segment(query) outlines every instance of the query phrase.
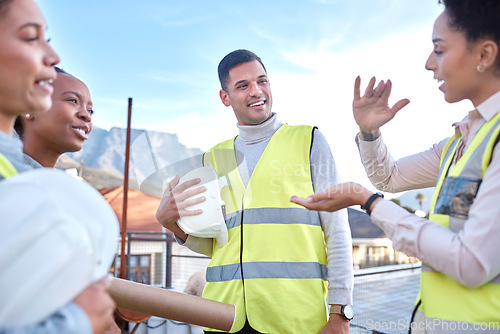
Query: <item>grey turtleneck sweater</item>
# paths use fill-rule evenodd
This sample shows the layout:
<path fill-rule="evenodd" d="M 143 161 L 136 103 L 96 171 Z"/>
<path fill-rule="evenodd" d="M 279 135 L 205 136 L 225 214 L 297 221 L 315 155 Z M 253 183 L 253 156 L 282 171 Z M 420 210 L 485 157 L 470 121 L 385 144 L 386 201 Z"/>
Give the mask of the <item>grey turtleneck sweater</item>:
<path fill-rule="evenodd" d="M 347 209 L 334 212 L 320 212 L 319 214 L 327 248 L 327 262 L 329 287 L 328 304 L 352 304 L 353 275 L 351 234 L 347 217 Z M 237 125 L 239 133 L 235 140 L 235 150 L 243 153 L 244 159 L 238 168 L 243 184 L 247 185 L 257 163 L 274 133 L 283 125 L 278 119 L 275 113 L 270 119 L 258 125 L 248 126 Z M 325 190 L 334 185 L 339 183 L 339 178 L 333 157 L 326 139 L 319 130 L 314 130 L 310 157 L 313 188 L 315 192 Z M 212 240 L 189 236 L 184 245 L 196 252 L 211 256 Z"/>

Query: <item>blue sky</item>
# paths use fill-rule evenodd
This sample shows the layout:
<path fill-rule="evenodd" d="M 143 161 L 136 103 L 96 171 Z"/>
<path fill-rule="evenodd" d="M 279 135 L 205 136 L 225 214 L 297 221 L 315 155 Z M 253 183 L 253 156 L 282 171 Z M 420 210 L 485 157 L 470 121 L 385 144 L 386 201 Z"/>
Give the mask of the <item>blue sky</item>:
<path fill-rule="evenodd" d="M 89 86 L 95 106 L 94 125 L 103 128 L 126 127 L 127 97 L 133 97 L 132 127 L 179 134 L 180 141 L 188 146 L 204 149 L 237 134 L 232 110 L 223 106 L 218 97 L 219 86 L 216 69 L 221 58 L 234 49 L 245 48 L 256 52 L 263 60 L 268 70 L 274 99 L 273 109 L 285 123 L 318 125 L 329 141 L 343 180 L 354 180 L 370 187 L 360 163 L 353 140 L 357 130 L 351 111 L 353 85 L 356 75 L 362 76 L 362 90 L 372 75 L 384 80 L 390 78 L 394 83 L 392 103 L 405 96 L 412 101 L 394 120 L 382 129 L 390 149 L 396 157 L 420 151 L 451 134 L 451 123 L 464 117 L 471 106 L 464 102 L 453 105 L 445 103 L 431 72 L 424 70 L 425 60 L 432 49 L 431 36 L 433 21 L 443 8 L 436 0 L 361 0 L 245 1 L 99 0 L 71 1 L 37 0 L 49 24 L 48 36 L 61 57 L 60 66 L 81 79 Z"/>

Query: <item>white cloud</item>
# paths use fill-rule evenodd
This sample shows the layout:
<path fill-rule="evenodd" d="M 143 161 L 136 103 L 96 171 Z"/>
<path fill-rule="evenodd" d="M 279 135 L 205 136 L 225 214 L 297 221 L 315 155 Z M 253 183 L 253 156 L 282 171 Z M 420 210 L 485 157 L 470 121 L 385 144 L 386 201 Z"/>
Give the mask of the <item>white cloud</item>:
<path fill-rule="evenodd" d="M 371 76 L 375 75 L 378 80 L 392 79 L 393 87 L 390 101 L 391 105 L 401 98 L 409 98 L 412 102 L 397 114 L 395 118 L 382 129 L 386 143 L 395 157 L 401 157 L 427 149 L 434 143 L 452 134 L 451 123 L 464 117 L 470 105 L 465 102 L 455 105 L 446 103 L 433 78 L 432 73 L 425 70 L 424 64 L 431 49 L 430 31 L 414 30 L 386 36 L 360 49 L 339 53 L 320 51 L 312 53 L 303 52 L 286 54 L 289 60 L 300 66 L 311 70 L 311 74 L 303 75 L 270 72 L 274 99 L 274 111 L 279 113 L 282 120 L 295 124 L 304 124 L 318 125 L 330 143 L 343 180 L 354 180 L 370 187 L 361 164 L 354 141 L 354 137 L 358 130 L 352 115 L 352 106 L 354 79 L 359 74 L 362 79 L 362 93 Z"/>
<path fill-rule="evenodd" d="M 220 142 L 235 136 L 237 134 L 236 121 L 232 109 L 223 107 L 221 103 L 221 107 L 216 107 L 210 112 L 193 112 L 179 115 L 166 121 L 154 125 L 149 123 L 143 125 L 151 130 L 153 130 L 171 133 L 178 133 L 179 141 L 188 147 L 194 147 L 206 150 Z M 137 126 L 141 127 L 139 123 Z"/>
<path fill-rule="evenodd" d="M 390 103 L 391 105 L 401 98 L 409 98 L 412 102 L 397 114 L 395 118 L 382 129 L 386 143 L 395 157 L 401 157 L 427 149 L 434 143 L 452 134 L 451 123 L 462 118 L 470 106 L 466 103 L 451 105 L 445 102 L 432 77 L 432 73 L 425 70 L 424 64 L 431 49 L 430 31 L 417 30 L 388 35 L 360 49 L 339 53 L 325 51 L 285 53 L 289 61 L 310 70 L 310 74 L 297 74 L 274 72 L 272 68 L 268 69 L 271 80 L 274 102 L 273 111 L 277 113 L 282 121 L 292 124 L 308 124 L 318 126 L 329 142 L 343 180 L 357 181 L 368 187 L 373 189 L 365 175 L 354 141 L 354 137 L 358 130 L 352 115 L 352 103 L 354 79 L 359 74 L 362 79 L 362 92 L 371 76 L 375 75 L 378 80 L 392 79 L 393 87 Z M 136 121 L 135 127 L 178 134 L 180 141 L 189 147 L 198 147 L 205 150 L 221 141 L 237 135 L 236 121 L 232 109 L 221 106 L 213 106 L 210 112 L 191 112 L 182 114 L 156 125 L 149 123 L 142 125 Z"/>
<path fill-rule="evenodd" d="M 385 140 L 394 156 L 401 157 L 427 149 L 434 143 L 452 134 L 451 123 L 464 117 L 471 106 L 468 102 L 451 105 L 445 102 L 436 82 L 432 79 L 432 73 L 425 70 L 424 64 L 432 48 L 431 37 L 432 24 L 423 21 L 421 26 L 407 27 L 363 44 L 360 42 L 375 34 L 369 32 L 361 39 L 341 42 L 341 32 L 326 38 L 331 29 L 323 27 L 320 39 L 302 43 L 301 47 L 276 32 L 257 29 L 258 36 L 277 45 L 289 45 L 282 53 L 288 61 L 303 69 L 300 73 L 280 72 L 268 66 L 274 97 L 274 111 L 278 113 L 281 120 L 288 123 L 317 125 L 329 141 L 343 180 L 353 180 L 371 188 L 359 159 L 354 137 L 358 130 L 352 116 L 352 103 L 354 79 L 359 74 L 362 79 L 362 92 L 371 76 L 376 76 L 378 80 L 392 79 L 393 89 L 390 101 L 391 105 L 401 98 L 409 98 L 412 102 L 397 114 L 395 118 L 382 129 Z M 148 101 L 148 105 L 135 104 L 137 108 L 159 111 L 175 110 L 175 117 L 153 123 L 150 118 L 133 118 L 133 127 L 173 133 L 177 133 L 180 141 L 189 147 L 198 147 L 205 150 L 219 142 L 237 135 L 236 121 L 232 109 L 223 107 L 217 99 L 218 85 L 209 84 L 204 91 L 213 91 L 213 98 L 203 98 L 199 95 L 193 100 L 177 102 L 169 100 L 168 107 L 163 106 L 155 107 L 155 101 Z M 120 101 L 118 106 L 124 116 L 125 101 Z M 172 79 L 171 75 L 166 76 L 156 73 L 158 79 Z M 332 51 L 338 43 L 342 44 L 342 51 Z M 185 83 L 184 73 L 174 79 Z M 113 119 L 113 126 L 123 126 Z M 193 111 L 198 105 L 201 111 Z"/>

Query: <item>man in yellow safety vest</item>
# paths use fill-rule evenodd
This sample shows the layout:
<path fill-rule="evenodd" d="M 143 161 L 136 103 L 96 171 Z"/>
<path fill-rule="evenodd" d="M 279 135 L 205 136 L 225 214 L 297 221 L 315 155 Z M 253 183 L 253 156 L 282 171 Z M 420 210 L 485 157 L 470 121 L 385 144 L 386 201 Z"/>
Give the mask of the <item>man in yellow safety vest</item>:
<path fill-rule="evenodd" d="M 220 143 L 204 154 L 204 164 L 210 163 L 214 166 L 219 176 L 227 176 L 230 185 L 221 189 L 221 195 L 226 207 L 226 224 L 229 236 L 228 243 L 222 246 L 214 239 L 204 239 L 186 235 L 174 222 L 181 215 L 194 213 L 184 209 L 189 200 L 183 190 L 196 183 L 176 184 L 176 178 L 165 194 L 157 214 L 158 219 L 162 225 L 174 232 L 186 247 L 213 257 L 207 269 L 207 283 L 202 297 L 236 305 L 236 318 L 230 333 L 293 333 L 348 332 L 352 311 L 352 248 L 346 210 L 333 213 L 315 213 L 290 202 L 290 195 L 298 193 L 308 196 L 339 181 L 334 161 L 325 137 L 313 126 L 293 126 L 281 123 L 272 109 L 272 98 L 270 84 L 264 64 L 258 56 L 247 50 L 236 50 L 225 56 L 220 63 L 218 69 L 221 84 L 220 99 L 226 107 L 231 106 L 238 122 L 239 135 Z M 328 291 L 329 316 L 326 302 Z"/>

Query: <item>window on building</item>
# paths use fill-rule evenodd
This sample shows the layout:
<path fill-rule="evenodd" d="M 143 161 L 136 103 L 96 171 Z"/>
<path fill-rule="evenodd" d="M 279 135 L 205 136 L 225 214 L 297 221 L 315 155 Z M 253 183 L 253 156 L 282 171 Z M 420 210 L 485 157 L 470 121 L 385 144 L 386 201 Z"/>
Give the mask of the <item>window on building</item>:
<path fill-rule="evenodd" d="M 150 272 L 151 268 L 150 261 L 150 255 L 130 255 L 129 264 L 128 275 L 128 279 L 132 281 L 146 284 L 150 284 Z M 115 276 L 119 276 L 120 268 L 120 256 L 117 256 L 115 262 Z"/>

